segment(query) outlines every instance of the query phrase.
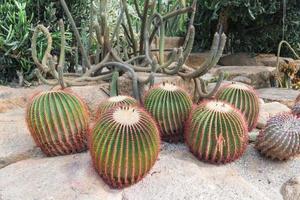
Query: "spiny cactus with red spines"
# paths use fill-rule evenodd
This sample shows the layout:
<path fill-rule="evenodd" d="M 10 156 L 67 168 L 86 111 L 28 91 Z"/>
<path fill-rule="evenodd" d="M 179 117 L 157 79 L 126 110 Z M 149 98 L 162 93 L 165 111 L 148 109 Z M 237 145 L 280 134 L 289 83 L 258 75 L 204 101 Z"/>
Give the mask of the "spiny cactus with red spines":
<path fill-rule="evenodd" d="M 138 103 L 134 98 L 127 96 L 123 96 L 119 95 L 121 96 L 116 96 L 108 98 L 108 99 L 101 102 L 98 107 L 96 115 L 96 119 L 98 119 L 102 114 L 110 109 L 111 109 L 117 106 L 123 106 L 138 105 Z"/>
<path fill-rule="evenodd" d="M 260 133 L 257 138 L 256 144 L 256 148 L 264 155 L 273 159 L 284 160 L 288 159 L 293 156 L 300 153 L 300 121 L 295 115 L 288 113 L 284 113 L 275 116 L 269 119 L 266 126 Z"/>
<path fill-rule="evenodd" d="M 35 142 L 47 156 L 53 156 L 64 155 L 83 151 L 87 149 L 87 143 L 88 123 L 89 117 L 86 105 L 80 98 L 69 92 L 61 90 L 55 91 L 43 92 L 33 97 L 27 108 L 26 121 L 30 132 Z"/>
<path fill-rule="evenodd" d="M 251 86 L 249 86 L 242 84 L 232 83 L 234 84 L 230 84 L 226 85 L 219 89 L 219 90 L 216 94 L 216 99 L 223 101 L 225 101 L 233 105 L 241 111 L 244 115 L 248 125 L 248 130 L 251 131 L 254 127 L 255 129 L 258 119 L 260 107 L 259 109 L 259 99 L 254 90 Z"/>
<path fill-rule="evenodd" d="M 151 116 L 141 108 L 134 106 L 128 107 L 116 107 L 105 112 L 98 120 L 90 136 L 90 150 L 95 169 L 108 185 L 114 188 L 122 188 L 138 182 L 147 174 L 154 164 L 158 155 L 160 147 L 160 141 L 159 130 Z"/>
<path fill-rule="evenodd" d="M 173 84 L 165 83 L 157 85 L 148 91 L 144 99 L 144 106 L 146 110 L 150 112 L 159 125 L 161 132 L 162 139 L 168 142 L 177 142 L 183 139 L 183 134 L 184 124 L 191 110 L 192 106 L 192 101 L 188 93 L 179 87 Z"/>
<path fill-rule="evenodd" d="M 231 105 L 220 101 L 213 100 L 211 101 L 205 101 L 193 109 L 187 122 L 185 130 L 185 136 L 186 142 L 189 147 L 191 152 L 199 159 L 205 161 L 218 164 L 231 162 L 239 158 L 244 152 L 248 143 L 248 138 L 247 125 L 241 112 Z"/>

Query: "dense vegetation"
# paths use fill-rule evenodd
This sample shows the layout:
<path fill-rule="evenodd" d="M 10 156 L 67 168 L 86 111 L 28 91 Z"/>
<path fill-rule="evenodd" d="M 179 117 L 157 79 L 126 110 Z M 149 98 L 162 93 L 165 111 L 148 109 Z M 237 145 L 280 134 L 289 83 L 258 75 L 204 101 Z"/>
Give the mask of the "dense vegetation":
<path fill-rule="evenodd" d="M 221 23 L 229 38 L 227 45 L 227 51 L 232 52 L 251 52 L 262 53 L 276 52 L 278 44 L 283 38 L 292 44 L 293 47 L 299 48 L 300 38 L 300 4 L 295 0 L 224 0 L 219 1 L 213 0 L 198 0 L 198 10 L 195 24 L 197 33 L 194 50 L 199 51 L 207 50 L 210 45 L 213 33 Z M 31 56 L 30 42 L 33 29 L 37 24 L 41 23 L 50 28 L 54 41 L 53 54 L 59 51 L 58 45 L 60 38 L 57 22 L 64 14 L 59 1 L 43 0 L 0 0 L 0 84 L 5 84 L 8 82 L 15 81 L 21 78 L 30 81 L 33 77 L 31 73 L 34 66 Z M 90 6 L 91 1 L 79 0 L 68 0 L 67 2 L 78 26 L 86 46 L 88 46 L 88 28 L 85 23 L 89 20 Z M 66 51 L 69 71 L 74 71 L 74 66 L 78 57 L 78 52 L 76 42 L 68 24 L 66 24 L 66 38 L 67 42 Z M 180 36 L 185 35 L 187 16 L 183 16 L 168 23 L 166 30 L 168 36 Z M 158 0 L 157 10 L 162 13 L 167 12 L 177 6 L 183 6 L 190 3 L 188 0 L 170 1 Z M 112 0 L 108 9 L 110 17 L 108 23 L 115 24 L 118 14 L 118 0 Z M 46 40 L 41 37 L 38 41 L 39 53 L 41 54 L 46 46 Z M 129 0 L 129 10 L 134 17 L 133 1 Z M 138 19 L 135 23 L 137 28 L 139 23 Z M 288 53 L 283 50 L 284 54 Z M 143 4 L 141 0 L 139 4 Z"/>

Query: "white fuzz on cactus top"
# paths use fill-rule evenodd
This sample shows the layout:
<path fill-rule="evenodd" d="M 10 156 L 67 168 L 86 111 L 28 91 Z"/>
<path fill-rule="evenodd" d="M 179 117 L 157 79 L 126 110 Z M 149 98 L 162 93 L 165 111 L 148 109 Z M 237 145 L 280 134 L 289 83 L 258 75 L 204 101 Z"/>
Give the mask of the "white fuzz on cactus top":
<path fill-rule="evenodd" d="M 116 97 L 112 97 L 108 99 L 108 101 L 113 102 L 120 102 L 126 99 L 128 97 L 124 96 L 114 96 Z"/>
<path fill-rule="evenodd" d="M 229 86 L 229 87 L 237 89 L 245 90 L 249 90 L 249 87 L 247 85 L 234 83 Z"/>
<path fill-rule="evenodd" d="M 138 123 L 140 119 L 140 115 L 139 110 L 138 112 L 135 108 L 127 107 L 121 107 L 117 109 L 116 109 L 113 114 L 113 119 L 117 122 L 123 125 L 132 125 Z"/>
<path fill-rule="evenodd" d="M 207 103 L 206 106 L 208 109 L 218 112 L 223 112 L 223 113 L 227 112 L 231 112 L 233 109 L 230 105 L 223 102 L 217 101 L 211 101 Z"/>
<path fill-rule="evenodd" d="M 160 85 L 160 89 L 161 88 L 167 91 L 176 91 L 178 88 L 176 85 L 168 83 L 164 83 Z"/>

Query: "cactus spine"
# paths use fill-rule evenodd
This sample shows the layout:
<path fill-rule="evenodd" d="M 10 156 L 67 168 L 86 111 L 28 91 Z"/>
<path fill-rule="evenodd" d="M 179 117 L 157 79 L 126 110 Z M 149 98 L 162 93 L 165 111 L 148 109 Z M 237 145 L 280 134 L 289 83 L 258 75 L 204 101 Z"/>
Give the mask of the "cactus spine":
<path fill-rule="evenodd" d="M 224 102 L 214 100 L 212 101 L 204 101 L 192 111 L 186 125 L 185 132 L 185 136 L 186 142 L 193 154 L 201 160 L 213 163 L 225 163 L 233 161 L 241 156 L 245 151 L 248 141 L 247 125 L 241 112 L 229 104 Z"/>
<path fill-rule="evenodd" d="M 300 121 L 297 117 L 293 115 L 288 113 L 283 113 L 285 114 L 280 114 L 273 117 L 269 119 L 266 126 L 260 133 L 257 139 L 256 144 L 256 148 L 264 155 L 273 159 L 284 160 L 288 159 L 293 156 L 300 153 Z"/>
<path fill-rule="evenodd" d="M 36 95 L 28 105 L 26 121 L 31 134 L 35 142 L 47 156 L 53 156 L 69 154 L 79 152 L 86 150 L 87 146 L 88 118 L 88 112 L 84 103 L 76 96 L 68 92 L 60 90 L 62 91 L 56 91 L 44 92 Z"/>
<path fill-rule="evenodd" d="M 122 188 L 135 183 L 142 179 L 149 171 L 154 164 L 157 158 L 160 146 L 160 142 L 159 131 L 154 121 L 150 115 L 141 108 L 134 106 L 128 107 L 116 107 L 107 111 L 100 117 L 93 130 L 91 135 L 90 150 L 94 166 L 99 174 L 107 184 L 114 188 Z"/>
<path fill-rule="evenodd" d="M 255 129 L 258 120 L 259 112 L 259 99 L 255 92 L 253 88 L 249 86 L 235 83 L 227 85 L 226 85 L 221 88 L 220 89 L 216 94 L 216 99 L 228 102 L 228 103 L 232 104 L 241 111 L 244 115 L 248 125 L 248 130 L 251 131 L 254 127 Z"/>
<path fill-rule="evenodd" d="M 123 96 L 119 95 L 121 96 L 116 96 L 108 98 L 108 99 L 103 101 L 99 104 L 98 109 L 96 115 L 96 119 L 98 119 L 102 114 L 110 109 L 111 109 L 117 106 L 124 106 L 137 105 L 138 103 L 134 98 L 127 96 Z"/>
<path fill-rule="evenodd" d="M 170 142 L 176 142 L 179 140 L 183 139 L 183 134 L 184 124 L 190 112 L 192 105 L 192 101 L 188 94 L 183 90 L 173 84 L 165 83 L 156 86 L 149 90 L 147 94 L 145 95 L 144 104 L 145 109 L 150 112 L 158 123 L 160 128 L 163 140 Z"/>

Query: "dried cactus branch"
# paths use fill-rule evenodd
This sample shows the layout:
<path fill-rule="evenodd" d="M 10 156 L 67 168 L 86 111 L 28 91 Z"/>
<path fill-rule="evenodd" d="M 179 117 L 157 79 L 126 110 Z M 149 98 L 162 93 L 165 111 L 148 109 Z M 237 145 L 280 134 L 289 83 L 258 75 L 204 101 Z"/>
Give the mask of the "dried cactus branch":
<path fill-rule="evenodd" d="M 46 64 L 48 60 L 48 56 L 50 55 L 52 47 L 52 37 L 48 30 L 45 26 L 41 25 L 38 25 L 34 30 L 32 38 L 32 42 L 31 46 L 32 52 L 32 57 L 34 61 L 34 62 L 40 70 L 44 73 L 46 73 L 50 71 L 49 67 Z M 37 40 L 39 32 L 43 32 L 47 39 L 47 48 L 46 48 L 41 64 L 37 57 Z"/>

